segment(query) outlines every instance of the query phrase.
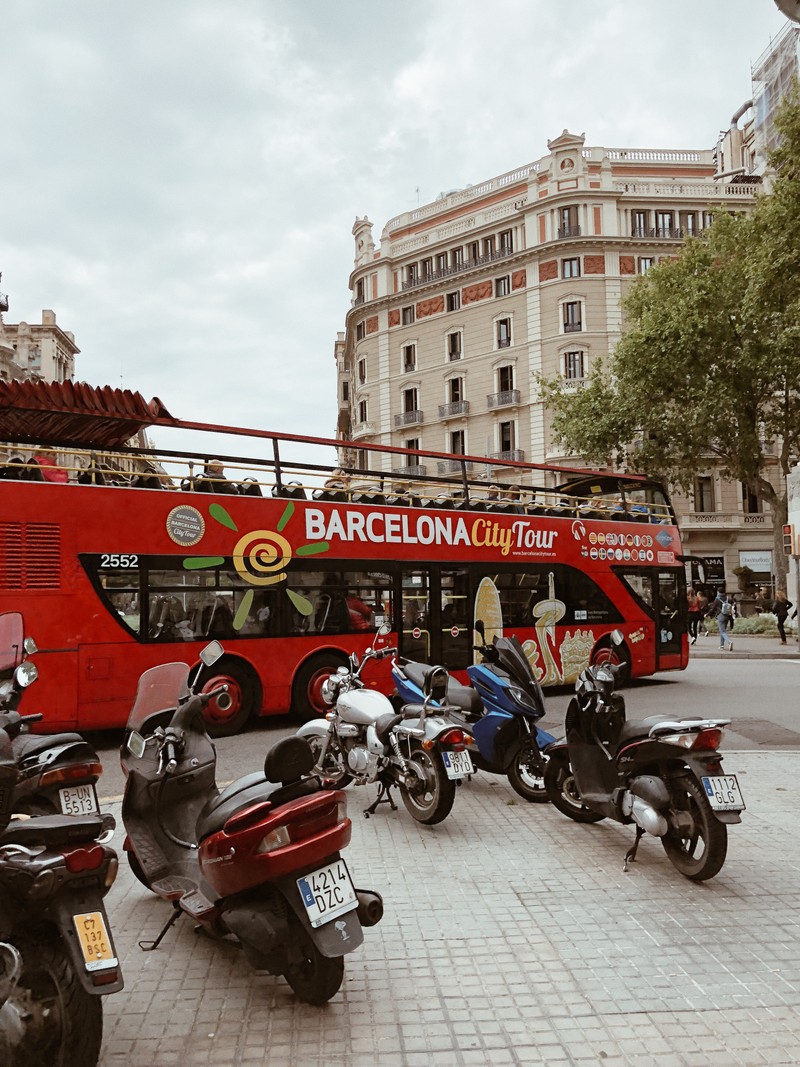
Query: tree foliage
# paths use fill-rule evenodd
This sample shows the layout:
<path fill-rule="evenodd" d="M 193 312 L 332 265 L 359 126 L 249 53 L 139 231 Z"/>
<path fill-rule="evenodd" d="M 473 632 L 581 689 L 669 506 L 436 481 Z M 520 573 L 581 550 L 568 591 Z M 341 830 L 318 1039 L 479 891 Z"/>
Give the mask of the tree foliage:
<path fill-rule="evenodd" d="M 712 226 L 699 237 L 688 239 L 674 258 L 663 262 L 633 283 L 624 301 L 625 329 L 612 355 L 598 361 L 585 388 L 575 396 L 562 394 L 560 381 L 542 382 L 546 402 L 553 414 L 553 433 L 567 448 L 594 463 L 614 462 L 655 475 L 687 490 L 712 454 L 725 477 L 740 480 L 772 504 L 777 549 L 786 512 L 785 476 L 800 454 L 800 113 L 800 93 L 796 82 L 779 110 L 776 124 L 783 140 L 771 157 L 772 185 L 749 214 L 735 213 L 735 200 L 731 196 L 731 212 L 718 211 Z M 767 476 L 767 447 L 777 447 L 783 489 L 776 489 Z M 783 566 L 782 549 L 774 555 L 776 566 Z"/>

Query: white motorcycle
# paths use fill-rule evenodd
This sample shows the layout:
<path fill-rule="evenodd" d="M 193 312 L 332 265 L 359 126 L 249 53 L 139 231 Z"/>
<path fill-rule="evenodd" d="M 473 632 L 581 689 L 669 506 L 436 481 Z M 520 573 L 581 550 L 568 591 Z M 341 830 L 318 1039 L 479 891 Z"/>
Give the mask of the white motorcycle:
<path fill-rule="evenodd" d="M 322 684 L 322 698 L 331 709 L 324 718 L 310 721 L 297 730 L 313 750 L 317 762 L 314 771 L 330 788 L 342 788 L 354 781 L 358 785 L 379 784 L 378 799 L 364 811 L 368 818 L 382 802 L 397 810 L 389 790 L 398 787 L 405 806 L 416 822 L 432 825 L 443 821 L 452 810 L 457 783 L 474 772 L 467 746 L 471 738 L 447 718 L 445 705 L 447 673 L 443 667 L 432 667 L 425 678 L 424 704 L 406 705 L 398 714 L 387 696 L 365 687 L 360 675 L 368 662 L 396 654 L 394 646 L 376 650 L 373 643 L 360 660 L 353 652 L 349 667 L 341 667 Z M 381 627 L 375 639 L 389 632 L 388 627 Z"/>

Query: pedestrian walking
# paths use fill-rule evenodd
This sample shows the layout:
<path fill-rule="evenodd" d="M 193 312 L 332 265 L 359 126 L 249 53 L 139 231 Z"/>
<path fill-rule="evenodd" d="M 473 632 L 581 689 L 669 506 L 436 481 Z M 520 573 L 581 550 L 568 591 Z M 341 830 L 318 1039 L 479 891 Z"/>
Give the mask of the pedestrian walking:
<path fill-rule="evenodd" d="M 785 624 L 793 604 L 787 597 L 785 590 L 779 588 L 776 592 L 776 596 L 771 608 L 772 613 L 776 616 L 777 626 L 782 646 L 787 644 L 785 629 Z"/>
<path fill-rule="evenodd" d="M 733 652 L 733 641 L 728 633 L 728 625 L 733 622 L 734 610 L 733 595 L 720 590 L 708 610 L 707 617 L 716 618 L 720 642 L 719 648 Z"/>
<path fill-rule="evenodd" d="M 689 629 L 690 643 L 695 644 L 697 639 L 699 623 L 701 618 L 700 601 L 697 592 L 692 588 L 688 588 L 687 595 L 688 629 Z"/>
<path fill-rule="evenodd" d="M 709 632 L 707 620 L 707 615 L 709 608 L 709 598 L 703 589 L 697 589 L 698 608 L 700 615 L 700 621 L 703 626 L 703 632 L 704 636 L 708 636 Z"/>

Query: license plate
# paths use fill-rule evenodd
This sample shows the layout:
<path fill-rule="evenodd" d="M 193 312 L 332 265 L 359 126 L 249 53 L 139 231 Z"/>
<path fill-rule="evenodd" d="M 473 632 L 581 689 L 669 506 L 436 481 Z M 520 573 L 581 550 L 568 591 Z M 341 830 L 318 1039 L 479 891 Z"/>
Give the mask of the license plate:
<path fill-rule="evenodd" d="M 111 941 L 102 912 L 92 912 L 73 915 L 73 921 L 84 958 L 84 964 L 87 971 L 92 972 L 116 966 L 117 962 L 113 952 Z"/>
<path fill-rule="evenodd" d="M 457 752 L 447 751 L 443 751 L 442 756 L 445 768 L 448 778 L 453 779 L 461 779 L 473 773 L 473 767 L 471 757 L 468 751 Z"/>
<path fill-rule="evenodd" d="M 711 806 L 714 811 L 730 811 L 735 812 L 745 810 L 745 804 L 735 775 L 703 776 L 701 781 Z"/>
<path fill-rule="evenodd" d="M 59 793 L 62 814 L 70 815 L 82 815 L 100 812 L 94 784 L 90 783 L 82 785 L 60 788 Z"/>
<path fill-rule="evenodd" d="M 358 905 L 356 893 L 344 859 L 339 859 L 334 862 L 314 872 L 297 879 L 297 886 L 306 909 L 310 924 L 314 928 L 321 926 L 336 917 L 355 909 Z"/>

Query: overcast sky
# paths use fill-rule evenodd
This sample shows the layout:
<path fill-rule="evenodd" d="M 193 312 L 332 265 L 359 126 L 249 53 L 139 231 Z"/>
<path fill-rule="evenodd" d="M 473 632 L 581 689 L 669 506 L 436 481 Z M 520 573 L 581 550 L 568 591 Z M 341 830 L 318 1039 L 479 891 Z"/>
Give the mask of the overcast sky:
<path fill-rule="evenodd" d="M 370 216 L 377 244 L 387 219 L 454 188 L 476 183 L 541 157 L 564 127 L 608 147 L 709 148 L 751 91 L 750 67 L 786 23 L 771 0 L 338 0 L 4 0 L 0 9 L 0 271 L 11 305 L 5 321 L 39 321 L 43 307 L 52 309 L 80 347 L 76 379 L 157 394 L 177 417 L 328 436 L 335 433 L 336 403 L 333 346 L 348 308 L 355 216 Z"/>

